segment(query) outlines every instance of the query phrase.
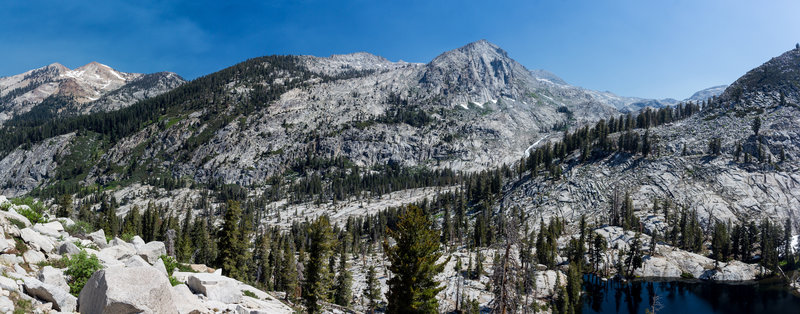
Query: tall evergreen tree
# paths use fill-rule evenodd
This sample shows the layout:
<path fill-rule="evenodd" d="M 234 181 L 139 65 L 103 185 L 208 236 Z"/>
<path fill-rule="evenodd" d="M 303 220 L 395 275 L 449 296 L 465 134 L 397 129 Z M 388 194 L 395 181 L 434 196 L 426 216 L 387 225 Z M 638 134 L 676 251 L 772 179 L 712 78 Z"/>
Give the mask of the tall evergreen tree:
<path fill-rule="evenodd" d="M 333 244 L 333 232 L 329 220 L 327 216 L 323 216 L 316 219 L 311 225 L 308 231 L 309 243 L 309 256 L 305 266 L 304 279 L 302 293 L 303 299 L 308 313 L 317 313 L 321 312 L 321 308 L 318 302 L 327 298 L 330 287 L 324 280 L 328 276 L 327 271 L 324 266 L 324 262 L 328 257 Z"/>
<path fill-rule="evenodd" d="M 291 301 L 298 297 L 298 270 L 297 262 L 295 258 L 295 250 L 294 241 L 289 236 L 284 239 L 283 254 L 280 276 L 279 277 L 282 290 L 285 291 L 285 299 Z M 301 257 L 305 254 L 300 251 Z"/>
<path fill-rule="evenodd" d="M 235 201 L 228 201 L 223 224 L 218 236 L 220 251 L 217 260 L 217 264 L 222 268 L 223 274 L 232 278 L 241 279 L 246 276 L 246 269 L 241 269 L 242 264 L 240 260 L 244 257 L 247 239 L 243 239 L 241 230 L 239 226 L 242 214 L 240 204 Z"/>
<path fill-rule="evenodd" d="M 340 258 L 338 271 L 335 283 L 334 303 L 348 308 L 352 299 L 352 276 L 350 272 L 347 268 L 346 251 L 346 246 L 342 245 L 342 250 L 340 254 Z"/>
<path fill-rule="evenodd" d="M 395 229 L 390 231 L 390 236 L 396 241 L 396 245 L 390 246 L 388 242 L 384 241 L 384 249 L 391 264 L 388 269 L 395 275 L 389 281 L 389 291 L 387 295 L 388 302 L 387 313 L 438 313 L 438 302 L 435 296 L 443 289 L 433 277 L 437 274 L 442 272 L 446 263 L 435 264 L 442 254 L 439 250 L 438 232 L 432 228 L 429 218 L 417 206 L 409 206 L 401 217 Z"/>
<path fill-rule="evenodd" d="M 374 266 L 370 265 L 368 268 L 366 276 L 366 286 L 364 290 L 363 295 L 367 302 L 367 313 L 373 313 L 381 299 L 380 284 L 376 276 L 376 272 Z"/>

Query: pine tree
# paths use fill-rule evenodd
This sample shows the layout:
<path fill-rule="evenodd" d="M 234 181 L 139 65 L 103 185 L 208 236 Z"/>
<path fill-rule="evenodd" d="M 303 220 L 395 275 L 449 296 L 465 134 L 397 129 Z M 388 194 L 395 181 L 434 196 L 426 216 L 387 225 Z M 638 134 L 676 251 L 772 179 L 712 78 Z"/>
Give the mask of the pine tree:
<path fill-rule="evenodd" d="M 137 235 L 142 233 L 141 226 L 142 222 L 141 217 L 138 206 L 134 206 L 128 213 L 125 217 L 123 223 L 122 234 Z"/>
<path fill-rule="evenodd" d="M 60 197 L 58 202 L 59 206 L 56 216 L 69 218 L 72 213 L 73 209 L 73 199 L 71 194 L 65 194 Z"/>
<path fill-rule="evenodd" d="M 200 263 L 210 265 L 215 260 L 214 244 L 211 239 L 210 235 L 208 231 L 208 226 L 206 220 L 199 217 L 195 219 L 194 225 L 194 229 L 192 233 L 192 240 L 193 246 L 198 249 L 193 254 L 195 263 Z"/>
<path fill-rule="evenodd" d="M 298 296 L 297 286 L 298 288 L 298 272 L 297 263 L 295 257 L 295 249 L 294 242 L 289 235 L 284 240 L 282 264 L 280 268 L 280 283 L 285 293 L 285 299 L 292 301 Z M 304 255 L 301 251 L 300 256 Z"/>
<path fill-rule="evenodd" d="M 234 201 L 227 202 L 227 209 L 225 213 L 223 225 L 218 237 L 220 251 L 217 260 L 217 264 L 222 268 L 223 274 L 229 277 L 237 279 L 244 278 L 246 269 L 240 269 L 242 263 L 240 261 L 245 252 L 245 242 L 248 239 L 243 239 L 241 231 L 239 226 L 242 213 L 239 203 Z"/>
<path fill-rule="evenodd" d="M 119 235 L 119 222 L 118 218 L 116 214 L 116 208 L 111 204 L 105 200 L 101 201 L 101 206 L 100 210 L 103 214 L 103 225 L 104 233 L 108 236 L 113 237 Z"/>
<path fill-rule="evenodd" d="M 758 116 L 756 116 L 752 122 L 751 126 L 754 133 L 757 137 L 759 134 L 759 133 L 762 123 L 761 118 Z"/>
<path fill-rule="evenodd" d="M 363 294 L 367 301 L 367 309 L 369 313 L 373 313 L 381 299 L 380 283 L 377 278 L 374 266 L 370 265 L 368 268 L 366 276 L 366 286 L 364 290 Z"/>
<path fill-rule="evenodd" d="M 472 279 L 475 280 L 479 279 L 480 277 L 484 272 L 483 261 L 483 257 L 481 254 L 480 249 L 476 248 L 475 269 L 473 273 L 472 274 Z"/>
<path fill-rule="evenodd" d="M 783 239 L 784 249 L 783 247 L 784 258 L 788 264 L 786 265 L 790 268 L 794 266 L 794 258 L 792 246 L 791 247 L 792 234 L 791 230 L 792 230 L 791 222 L 790 218 L 786 218 L 784 225 L 784 235 Z"/>
<path fill-rule="evenodd" d="M 254 256 L 257 274 L 257 276 L 253 279 L 258 283 L 264 284 L 264 287 L 268 289 L 270 283 L 271 269 L 269 254 L 270 246 L 270 240 L 266 230 L 257 237 L 257 243 L 254 248 Z"/>
<path fill-rule="evenodd" d="M 192 255 L 193 251 L 192 246 L 190 224 L 192 217 L 190 209 L 187 209 L 181 229 L 180 235 L 178 237 L 177 250 L 176 254 L 179 261 L 184 262 L 190 262 Z"/>
<path fill-rule="evenodd" d="M 328 275 L 323 263 L 329 255 L 333 244 L 333 233 L 327 216 L 323 216 L 316 219 L 311 225 L 308 232 L 309 242 L 309 256 L 305 266 L 304 280 L 303 285 L 302 294 L 306 308 L 308 313 L 317 313 L 322 312 L 318 301 L 325 300 L 329 293 L 330 286 L 325 283 L 325 279 Z"/>
<path fill-rule="evenodd" d="M 435 264 L 442 254 L 439 250 L 438 232 L 432 228 L 429 218 L 417 206 L 409 206 L 401 217 L 395 229 L 390 231 L 390 236 L 395 239 L 396 245 L 392 246 L 386 241 L 382 244 L 391 264 L 388 269 L 395 275 L 388 281 L 389 287 L 387 313 L 438 313 L 438 302 L 435 296 L 443 289 L 433 277 L 437 274 L 442 272 L 446 263 Z"/>
<path fill-rule="evenodd" d="M 345 245 L 342 245 L 342 251 L 340 254 L 339 268 L 335 283 L 334 303 L 345 307 L 349 307 L 352 297 L 352 274 L 347 270 L 347 266 Z"/>
<path fill-rule="evenodd" d="M 571 302 L 571 307 L 576 306 L 580 301 L 580 296 L 582 284 L 581 268 L 576 262 L 571 262 L 568 269 L 567 276 L 567 283 L 566 290 L 568 295 Z"/>

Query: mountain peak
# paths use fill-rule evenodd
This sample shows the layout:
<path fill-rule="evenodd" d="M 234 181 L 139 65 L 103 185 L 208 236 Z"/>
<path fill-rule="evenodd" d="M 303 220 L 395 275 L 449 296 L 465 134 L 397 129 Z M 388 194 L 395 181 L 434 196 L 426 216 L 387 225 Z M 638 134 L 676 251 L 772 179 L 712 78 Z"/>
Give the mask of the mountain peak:
<path fill-rule="evenodd" d="M 93 61 L 85 65 L 75 69 L 76 71 L 97 70 L 113 70 L 112 68 L 108 66 L 95 61 Z"/>
<path fill-rule="evenodd" d="M 481 55 L 489 54 L 498 55 L 508 59 L 508 53 L 498 46 L 490 42 L 485 39 L 480 39 L 480 40 L 473 42 L 461 47 L 456 49 L 455 51 L 459 51 L 463 53 L 471 54 L 483 54 Z"/>
<path fill-rule="evenodd" d="M 800 49 L 793 49 L 771 59 L 755 69 L 749 71 L 743 76 L 738 79 L 723 92 L 721 96 L 722 100 L 738 103 L 757 94 L 764 94 L 778 100 L 780 94 L 783 94 L 785 98 L 794 102 L 800 102 L 800 91 L 797 87 L 800 83 Z"/>

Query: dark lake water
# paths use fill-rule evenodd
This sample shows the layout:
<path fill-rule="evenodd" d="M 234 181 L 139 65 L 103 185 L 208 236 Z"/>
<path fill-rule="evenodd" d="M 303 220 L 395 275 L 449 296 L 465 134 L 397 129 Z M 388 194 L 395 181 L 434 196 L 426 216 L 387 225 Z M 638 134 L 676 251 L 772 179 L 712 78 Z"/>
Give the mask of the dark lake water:
<path fill-rule="evenodd" d="M 677 313 L 681 314 L 712 313 L 800 313 L 800 297 L 794 295 L 779 281 L 763 281 L 747 284 L 725 284 L 696 281 L 633 281 L 623 284 L 595 284 L 587 275 L 584 282 L 584 291 L 588 292 L 582 298 L 582 313 L 645 313 L 645 309 L 651 308 L 653 296 L 658 296 L 661 307 L 656 313 Z"/>

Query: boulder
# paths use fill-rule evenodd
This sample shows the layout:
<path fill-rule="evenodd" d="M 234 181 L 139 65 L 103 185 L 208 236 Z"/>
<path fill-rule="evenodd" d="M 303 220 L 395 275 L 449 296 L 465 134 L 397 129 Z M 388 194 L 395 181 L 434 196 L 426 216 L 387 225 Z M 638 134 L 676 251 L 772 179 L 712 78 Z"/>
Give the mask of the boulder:
<path fill-rule="evenodd" d="M 51 252 L 56 248 L 51 240 L 37 232 L 29 228 L 25 228 L 20 231 L 20 235 L 23 240 L 27 243 L 31 245 L 34 249 L 38 250 L 40 249 L 45 252 Z"/>
<path fill-rule="evenodd" d="M 31 249 L 23 253 L 23 258 L 26 263 L 31 264 L 38 264 L 38 263 L 46 261 L 46 256 L 42 253 L 36 250 Z"/>
<path fill-rule="evenodd" d="M 0 289 L 2 290 L 14 292 L 18 292 L 19 291 L 18 286 L 15 280 L 6 277 L 0 276 Z"/>
<path fill-rule="evenodd" d="M 101 249 L 106 248 L 108 245 L 106 237 L 103 229 L 100 229 L 86 236 Z"/>
<path fill-rule="evenodd" d="M 49 236 L 55 238 L 59 237 L 60 235 L 60 231 L 54 228 L 53 227 L 52 223 L 46 225 L 38 223 L 33 226 L 33 230 L 43 235 Z M 53 222 L 59 226 L 57 227 L 61 227 L 60 223 L 56 222 Z"/>
<path fill-rule="evenodd" d="M 124 266 L 124 263 L 117 259 L 117 256 L 115 255 L 115 251 L 105 251 L 105 249 L 98 252 L 94 253 L 102 265 L 107 268 L 110 267 Z"/>
<path fill-rule="evenodd" d="M 10 239 L 6 239 L 5 237 L 1 236 L 0 237 L 0 253 L 5 252 L 15 247 L 15 245 L 14 241 Z"/>
<path fill-rule="evenodd" d="M 59 247 L 57 251 L 58 254 L 63 255 L 70 255 L 79 254 L 80 250 L 74 243 L 70 242 L 63 242 Z"/>
<path fill-rule="evenodd" d="M 131 243 L 137 251 L 138 251 L 140 247 L 144 246 L 146 244 L 144 240 L 140 237 L 137 235 L 132 238 Z"/>
<path fill-rule="evenodd" d="M 196 295 L 194 295 L 186 284 L 181 284 L 174 286 L 171 290 L 172 296 L 179 313 L 182 314 L 197 314 L 210 312 L 208 308 L 204 305 Z"/>
<path fill-rule="evenodd" d="M 164 274 L 164 276 L 169 276 L 168 270 L 167 270 L 165 265 L 162 259 L 160 257 L 155 263 L 153 266 L 160 272 Z"/>
<path fill-rule="evenodd" d="M 134 248 L 131 244 L 126 243 L 122 242 L 125 244 L 115 245 L 111 245 L 107 247 L 100 250 L 100 254 L 103 254 L 112 257 L 117 260 L 129 257 L 138 254 Z"/>
<path fill-rule="evenodd" d="M 21 222 L 26 226 L 24 227 L 29 227 L 32 225 L 30 221 L 24 216 L 20 214 L 19 214 L 12 208 L 11 207 L 8 211 L 4 211 L 0 210 L 0 217 L 4 218 L 7 220 L 10 218 Z"/>
<path fill-rule="evenodd" d="M 68 218 L 58 218 L 58 221 L 60 221 L 64 227 L 69 227 L 73 225 L 75 225 L 75 223 L 72 219 Z"/>
<path fill-rule="evenodd" d="M 55 268 L 51 266 L 46 266 L 40 270 L 38 274 L 38 279 L 44 283 L 52 285 L 60 288 L 64 290 L 69 291 L 70 287 L 67 283 L 62 271 Z"/>
<path fill-rule="evenodd" d="M 27 277 L 23 279 L 24 289 L 27 294 L 47 302 L 52 302 L 54 309 L 64 312 L 71 312 L 75 311 L 77 304 L 77 299 L 67 291 L 58 287 L 45 283 L 33 278 Z"/>
<path fill-rule="evenodd" d="M 236 281 L 230 278 L 215 274 L 203 273 L 199 273 L 188 276 L 188 285 L 191 290 L 196 293 L 205 295 L 208 299 L 217 301 L 228 304 L 239 303 L 242 297 L 242 292 L 238 289 L 238 285 Z"/>
<path fill-rule="evenodd" d="M 7 296 L 0 296 L 0 313 L 10 313 L 14 311 L 14 302 L 10 300 Z"/>
<path fill-rule="evenodd" d="M 140 256 L 138 255 L 134 255 L 129 257 L 123 261 L 125 267 L 136 267 L 145 266 L 149 266 L 151 265 Z"/>
<path fill-rule="evenodd" d="M 752 264 L 748 264 L 738 261 L 732 261 L 726 264 L 720 262 L 723 266 L 711 275 L 710 279 L 717 281 L 746 281 L 755 280 L 757 275 L 768 272 L 760 267 L 759 265 Z"/>
<path fill-rule="evenodd" d="M 41 224 L 44 226 L 51 229 L 55 230 L 59 232 L 64 231 L 64 228 L 61 222 L 57 221 L 52 221 L 47 223 Z"/>
<path fill-rule="evenodd" d="M 562 272 L 554 270 L 546 270 L 544 271 L 540 271 L 535 273 L 536 289 L 535 295 L 538 297 L 549 297 L 554 295 L 557 290 L 556 282 L 559 282 L 561 286 L 565 286 L 567 282 L 566 277 Z"/>
<path fill-rule="evenodd" d="M 14 312 L 14 302 L 6 296 L 0 296 L 0 313 L 9 313 Z"/>
<path fill-rule="evenodd" d="M 245 296 L 242 300 L 241 304 L 237 304 L 235 311 L 235 313 L 250 314 L 273 314 L 284 313 L 289 314 L 294 312 L 293 310 L 278 300 L 272 299 L 267 301 Z"/>
<path fill-rule="evenodd" d="M 21 262 L 23 260 L 16 255 L 12 254 L 3 254 L 1 255 L 0 256 L 0 264 L 9 266 L 17 264 Z"/>
<path fill-rule="evenodd" d="M 151 264 L 155 264 L 161 255 L 166 255 L 166 251 L 164 243 L 156 241 L 153 241 L 141 246 L 137 250 L 137 254 L 141 256 Z"/>
<path fill-rule="evenodd" d="M 87 282 L 79 295 L 80 313 L 173 313 L 177 311 L 172 295 L 170 283 L 166 277 L 154 268 L 150 266 L 142 266 L 138 267 L 112 267 L 95 272 Z"/>
<path fill-rule="evenodd" d="M 203 264 L 190 264 L 189 267 L 193 272 L 204 273 L 209 272 L 209 270 L 210 268 Z"/>

